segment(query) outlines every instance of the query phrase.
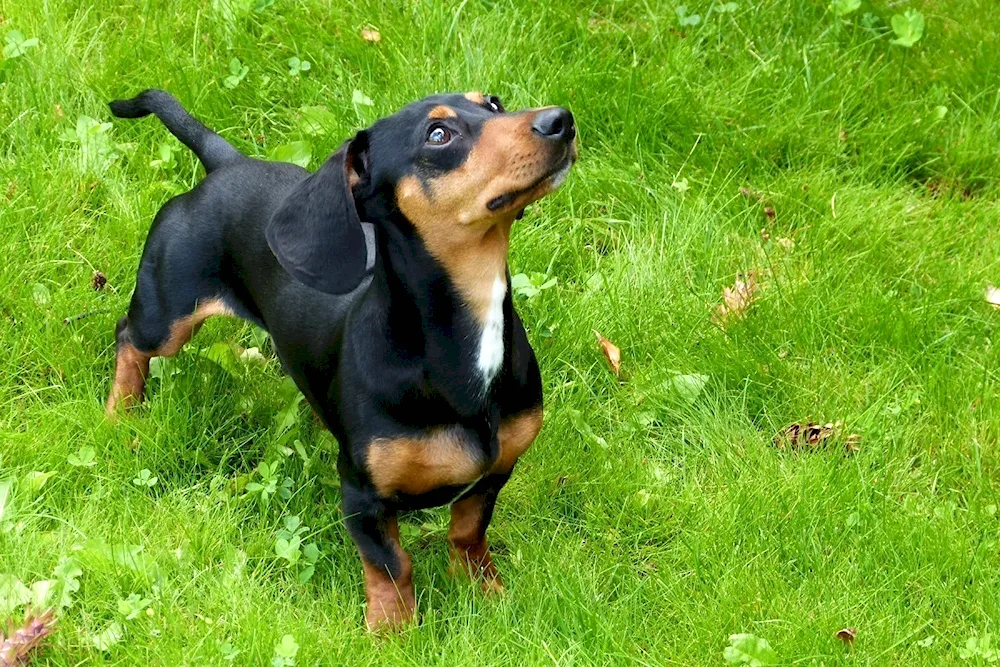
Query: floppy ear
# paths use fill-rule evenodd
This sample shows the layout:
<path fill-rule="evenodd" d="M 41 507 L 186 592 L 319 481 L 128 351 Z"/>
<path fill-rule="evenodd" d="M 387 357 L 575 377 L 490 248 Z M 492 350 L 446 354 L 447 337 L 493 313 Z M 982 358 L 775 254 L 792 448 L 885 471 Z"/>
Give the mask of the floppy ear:
<path fill-rule="evenodd" d="M 268 223 L 265 232 L 268 245 L 283 268 L 306 286 L 331 294 L 343 294 L 355 289 L 365 275 L 367 252 L 366 243 L 351 188 L 358 183 L 364 170 L 364 152 L 367 147 L 367 138 L 363 131 L 332 155 L 316 172 L 299 183 L 286 197 Z"/>

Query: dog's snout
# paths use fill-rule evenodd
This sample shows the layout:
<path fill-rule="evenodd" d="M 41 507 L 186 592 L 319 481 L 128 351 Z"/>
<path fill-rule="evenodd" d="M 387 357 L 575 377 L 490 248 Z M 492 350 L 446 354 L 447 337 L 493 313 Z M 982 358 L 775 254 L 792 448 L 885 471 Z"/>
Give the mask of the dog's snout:
<path fill-rule="evenodd" d="M 575 136 L 576 132 L 573 115 L 570 111 L 562 107 L 553 107 L 541 111 L 535 117 L 532 124 L 532 129 L 534 133 L 545 139 L 561 141 L 571 141 Z"/>

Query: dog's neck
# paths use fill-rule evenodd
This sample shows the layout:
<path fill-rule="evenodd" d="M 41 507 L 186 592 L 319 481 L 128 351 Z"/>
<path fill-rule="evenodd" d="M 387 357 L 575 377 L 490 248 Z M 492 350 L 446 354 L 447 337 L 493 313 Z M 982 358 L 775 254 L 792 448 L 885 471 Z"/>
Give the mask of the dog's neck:
<path fill-rule="evenodd" d="M 501 371 L 506 353 L 504 342 L 506 329 L 511 326 L 507 301 L 510 297 L 506 261 L 509 242 L 510 223 L 500 224 L 467 236 L 429 239 L 403 220 L 395 224 L 383 225 L 377 230 L 379 258 L 377 262 L 374 281 L 388 308 L 388 323 L 396 340 L 407 348 L 420 343 L 427 362 L 453 364 L 459 359 L 461 368 L 468 366 L 468 377 L 473 393 L 486 394 Z M 449 369 L 449 375 L 460 369 Z"/>

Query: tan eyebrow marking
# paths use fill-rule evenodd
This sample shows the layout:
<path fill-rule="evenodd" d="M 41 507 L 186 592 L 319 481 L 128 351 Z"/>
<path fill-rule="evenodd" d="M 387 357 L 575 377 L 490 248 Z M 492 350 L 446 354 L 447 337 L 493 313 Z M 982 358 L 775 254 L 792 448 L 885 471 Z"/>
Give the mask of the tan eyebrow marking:
<path fill-rule="evenodd" d="M 457 117 L 457 113 L 450 107 L 444 105 L 440 105 L 433 108 L 428 114 L 428 118 L 433 119 L 440 119 Z"/>
<path fill-rule="evenodd" d="M 482 93 L 478 91 L 472 91 L 465 94 L 465 98 L 477 104 L 482 104 L 486 101 Z"/>

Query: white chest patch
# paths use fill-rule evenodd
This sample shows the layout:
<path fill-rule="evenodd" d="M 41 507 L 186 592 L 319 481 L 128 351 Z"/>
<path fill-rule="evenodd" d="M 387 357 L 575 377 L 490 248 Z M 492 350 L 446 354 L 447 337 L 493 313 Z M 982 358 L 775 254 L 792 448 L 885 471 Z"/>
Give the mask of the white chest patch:
<path fill-rule="evenodd" d="M 486 385 L 490 385 L 500 369 L 504 356 L 503 329 L 504 331 L 503 304 L 507 289 L 506 280 L 501 277 L 497 277 L 494 282 L 492 288 L 490 305 L 481 335 L 477 367 L 481 374 Z"/>

